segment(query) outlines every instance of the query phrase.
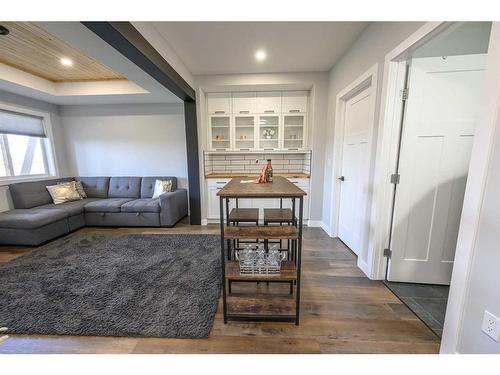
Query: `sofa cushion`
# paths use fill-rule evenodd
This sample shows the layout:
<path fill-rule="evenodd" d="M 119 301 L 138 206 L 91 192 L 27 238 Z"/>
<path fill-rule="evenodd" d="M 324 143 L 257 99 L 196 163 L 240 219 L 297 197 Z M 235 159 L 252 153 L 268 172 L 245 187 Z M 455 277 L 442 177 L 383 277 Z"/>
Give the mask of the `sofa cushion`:
<path fill-rule="evenodd" d="M 161 177 L 144 177 L 142 178 L 141 187 L 141 198 L 151 198 L 153 195 L 156 180 L 168 180 L 172 181 L 172 189 L 170 190 L 174 191 L 177 190 L 177 178 L 172 176 L 165 176 Z"/>
<path fill-rule="evenodd" d="M 110 182 L 108 196 L 110 198 L 139 198 L 140 196 L 141 177 L 111 177 Z"/>
<path fill-rule="evenodd" d="M 63 178 L 61 179 L 54 179 L 30 182 L 17 183 L 9 185 L 10 194 L 15 208 L 18 209 L 28 209 L 50 203 L 52 203 L 52 199 L 46 187 L 47 186 L 54 185 L 60 182 L 65 182 L 73 180 L 72 178 Z"/>
<path fill-rule="evenodd" d="M 88 198 L 107 198 L 108 196 L 109 185 L 110 177 L 76 177 L 75 180 L 77 181 L 81 181 L 86 194 Z"/>
<path fill-rule="evenodd" d="M 67 214 L 64 210 L 56 209 L 50 209 L 34 208 L 32 209 L 16 209 L 0 213 L 0 228 L 21 229 L 35 229 L 67 218 Z"/>
<path fill-rule="evenodd" d="M 100 199 L 98 198 L 86 198 L 88 199 L 83 199 L 76 201 L 68 202 L 61 204 L 50 204 L 38 207 L 40 208 L 51 209 L 60 209 L 66 212 L 69 216 L 73 216 L 84 213 L 84 206 L 89 203 Z"/>
<path fill-rule="evenodd" d="M 102 199 L 87 203 L 84 207 L 85 212 L 121 212 L 121 206 L 126 203 L 133 200 L 132 198 L 108 198 L 106 199 Z"/>
<path fill-rule="evenodd" d="M 121 212 L 151 212 L 156 213 L 160 212 L 160 204 L 159 199 L 151 199 L 148 198 L 144 199 L 137 199 L 126 203 L 121 206 Z"/>

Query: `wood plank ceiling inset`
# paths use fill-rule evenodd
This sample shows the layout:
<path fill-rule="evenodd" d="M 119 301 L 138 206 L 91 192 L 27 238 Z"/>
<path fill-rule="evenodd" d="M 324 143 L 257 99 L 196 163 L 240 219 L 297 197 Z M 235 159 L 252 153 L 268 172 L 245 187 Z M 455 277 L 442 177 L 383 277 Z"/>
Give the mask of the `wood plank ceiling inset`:
<path fill-rule="evenodd" d="M 0 62 L 15 68 L 56 83 L 67 82 L 113 80 L 125 80 L 125 78 L 104 65 L 89 57 L 67 43 L 51 34 L 44 29 L 31 22 L 0 22 L 0 24 L 8 28 L 11 32 L 5 36 L 0 36 Z M 73 65 L 69 67 L 60 64 L 60 58 L 68 58 L 73 61 Z"/>

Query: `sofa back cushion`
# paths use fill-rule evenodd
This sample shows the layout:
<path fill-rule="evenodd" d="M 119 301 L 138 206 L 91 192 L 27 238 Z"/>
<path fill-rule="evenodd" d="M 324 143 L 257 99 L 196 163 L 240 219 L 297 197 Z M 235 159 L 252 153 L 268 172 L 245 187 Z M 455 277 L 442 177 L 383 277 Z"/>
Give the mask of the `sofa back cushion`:
<path fill-rule="evenodd" d="M 107 198 L 108 194 L 110 179 L 109 177 L 76 177 L 75 179 L 82 182 L 82 185 L 88 198 Z"/>
<path fill-rule="evenodd" d="M 141 189 L 141 198 L 152 198 L 156 180 L 168 180 L 172 181 L 172 187 L 171 191 L 175 191 L 177 188 L 177 178 L 172 176 L 165 176 L 161 177 L 144 177 L 142 178 Z"/>
<path fill-rule="evenodd" d="M 109 187 L 108 198 L 140 198 L 141 177 L 111 177 Z"/>
<path fill-rule="evenodd" d="M 55 179 L 39 181 L 17 183 L 9 185 L 9 189 L 15 209 L 27 209 L 47 204 L 52 203 L 52 199 L 46 187 L 46 186 L 55 185 L 59 182 L 73 181 L 73 178 L 62 178 L 58 179 Z"/>

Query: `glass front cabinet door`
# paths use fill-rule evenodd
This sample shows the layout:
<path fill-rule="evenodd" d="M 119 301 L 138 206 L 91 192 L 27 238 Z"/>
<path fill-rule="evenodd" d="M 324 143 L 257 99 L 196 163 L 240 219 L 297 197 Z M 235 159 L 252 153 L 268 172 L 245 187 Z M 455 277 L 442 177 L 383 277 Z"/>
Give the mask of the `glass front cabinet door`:
<path fill-rule="evenodd" d="M 283 148 L 287 150 L 297 150 L 305 148 L 306 128 L 306 114 L 284 114 L 283 117 Z"/>
<path fill-rule="evenodd" d="M 258 125 L 259 149 L 264 150 L 278 150 L 280 147 L 280 115 L 260 115 L 258 119 Z"/>
<path fill-rule="evenodd" d="M 209 116 L 210 144 L 209 146 L 211 150 L 218 151 L 225 151 L 231 149 L 231 117 L 228 115 L 213 115 Z"/>
<path fill-rule="evenodd" d="M 255 115 L 235 115 L 234 118 L 234 149 L 242 151 L 247 151 L 254 150 L 256 147 L 255 127 L 256 119 Z"/>

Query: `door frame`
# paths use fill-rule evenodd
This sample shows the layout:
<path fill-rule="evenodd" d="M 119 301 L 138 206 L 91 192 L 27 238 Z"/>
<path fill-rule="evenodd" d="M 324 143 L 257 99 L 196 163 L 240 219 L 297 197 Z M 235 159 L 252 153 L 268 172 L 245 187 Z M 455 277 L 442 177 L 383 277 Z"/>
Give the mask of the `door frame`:
<path fill-rule="evenodd" d="M 340 204 L 340 183 L 337 179 L 342 170 L 343 149 L 346 105 L 347 101 L 359 92 L 368 88 L 372 97 L 370 113 L 370 136 L 369 134 L 370 165 L 374 164 L 374 152 L 375 147 L 373 134 L 374 136 L 377 87 L 378 63 L 376 63 L 337 94 L 335 102 L 335 116 L 333 158 L 333 170 L 332 177 L 333 195 L 330 210 L 330 226 L 331 230 L 329 234 L 332 237 L 338 237 L 339 228 Z M 366 261 L 358 256 L 358 265 L 366 274 L 368 271 Z M 371 185 L 373 185 L 373 175 L 369 180 Z M 367 206 L 371 200 L 367 199 Z"/>
<path fill-rule="evenodd" d="M 463 315 L 468 295 L 469 276 L 475 250 L 476 240 L 490 157 L 492 152 L 496 125 L 500 122 L 500 23 L 493 21 L 490 37 L 483 93 L 483 102 L 476 128 L 462 213 L 443 334 L 440 353 L 457 353 L 459 347 Z M 386 55 L 385 59 L 379 122 L 381 127 L 377 144 L 377 157 L 375 211 L 376 211 L 375 242 L 372 250 L 372 279 L 384 279 L 387 262 L 382 250 L 387 246 L 390 230 L 390 213 L 392 209 L 393 186 L 390 182 L 390 176 L 394 171 L 397 143 L 397 137 L 399 133 L 401 110 L 399 103 L 400 66 L 398 59 L 450 26 L 453 22 L 428 22 Z"/>

